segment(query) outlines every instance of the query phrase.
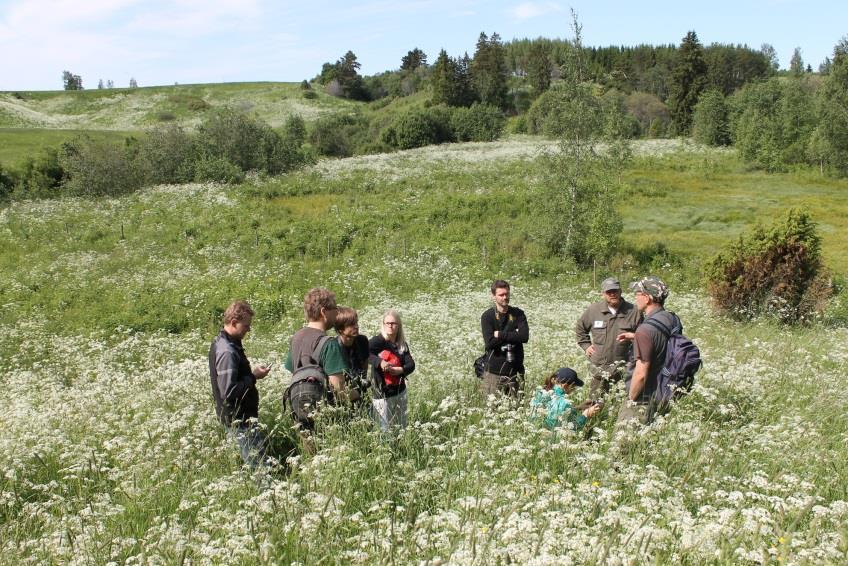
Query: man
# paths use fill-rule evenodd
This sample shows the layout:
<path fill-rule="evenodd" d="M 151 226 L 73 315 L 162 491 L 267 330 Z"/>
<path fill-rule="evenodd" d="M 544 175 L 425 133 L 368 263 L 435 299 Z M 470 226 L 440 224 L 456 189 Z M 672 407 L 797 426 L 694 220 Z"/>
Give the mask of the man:
<path fill-rule="evenodd" d="M 664 304 L 669 292 L 668 288 L 658 277 L 650 276 L 633 283 L 629 286 L 634 290 L 636 307 L 644 314 L 644 322 L 633 332 L 624 332 L 618 336 L 618 340 L 624 341 L 631 340 L 634 345 L 634 362 L 632 374 L 625 381 L 627 397 L 619 412 L 617 425 L 632 421 L 648 424 L 653 421 L 658 409 L 662 409 L 654 397 L 658 387 L 658 376 L 664 366 L 668 339 L 656 326 L 646 323 L 653 318 L 666 328 L 682 330 L 679 319 L 672 313 L 664 309 Z"/>
<path fill-rule="evenodd" d="M 335 294 L 323 288 L 313 288 L 304 297 L 304 311 L 308 324 L 293 335 L 285 366 L 292 373 L 306 366 L 316 367 L 323 371 L 324 376 L 295 380 L 286 391 L 285 396 L 291 407 L 291 416 L 301 431 L 307 434 L 314 429 L 313 413 L 323 401 L 330 403 L 348 398 L 344 375 L 351 369 L 337 340 L 326 338 L 326 331 L 334 326 L 338 309 Z"/>
<path fill-rule="evenodd" d="M 359 333 L 358 314 L 355 309 L 348 307 L 339 307 L 334 325 L 342 352 L 350 368 L 346 380 L 349 390 L 356 390 L 359 396 L 357 407 L 361 412 L 366 412 L 366 398 L 365 393 L 371 384 L 367 374 L 369 363 L 369 343 L 367 337 Z"/>
<path fill-rule="evenodd" d="M 588 359 L 592 381 L 589 394 L 591 399 L 597 399 L 607 394 L 612 384 L 620 381 L 623 375 L 624 366 L 630 356 L 631 342 L 616 340 L 621 333 L 634 332 L 641 321 L 642 317 L 638 309 L 632 304 L 622 298 L 620 284 L 617 279 L 611 277 L 604 280 L 601 286 L 602 300 L 589 306 L 576 323 L 575 328 L 577 343 L 584 351 Z"/>
<path fill-rule="evenodd" d="M 495 305 L 481 315 L 481 326 L 486 351 L 484 371 L 482 377 L 481 390 L 484 397 L 499 392 L 514 398 L 518 397 L 522 391 L 525 371 L 523 345 L 529 341 L 529 329 L 526 317 L 522 310 L 509 305 L 510 299 L 510 284 L 503 280 L 495 280 L 490 288 Z"/>
<path fill-rule="evenodd" d="M 246 301 L 235 301 L 226 309 L 223 319 L 223 328 L 211 343 L 209 354 L 209 364 L 212 390 L 218 418 L 238 444 L 243 461 L 252 469 L 265 464 L 266 439 L 258 427 L 258 416 L 259 398 L 256 382 L 264 378 L 270 371 L 270 367 L 260 366 L 252 370 L 243 348 L 242 341 L 250 330 L 254 312 Z"/>

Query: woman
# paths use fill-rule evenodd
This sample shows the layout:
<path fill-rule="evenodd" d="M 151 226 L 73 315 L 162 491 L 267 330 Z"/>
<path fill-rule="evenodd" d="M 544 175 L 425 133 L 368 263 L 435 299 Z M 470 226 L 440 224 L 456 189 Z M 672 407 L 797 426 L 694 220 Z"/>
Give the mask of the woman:
<path fill-rule="evenodd" d="M 394 310 L 387 310 L 382 318 L 381 332 L 369 340 L 369 362 L 371 366 L 373 387 L 372 402 L 374 417 L 384 432 L 393 426 L 406 427 L 407 421 L 407 404 L 406 377 L 415 370 L 415 364 L 405 340 L 402 323 L 399 313 Z"/>
<path fill-rule="evenodd" d="M 567 396 L 584 383 L 572 368 L 561 368 L 546 378 L 543 389 L 538 389 L 531 403 L 533 414 L 543 419 L 543 423 L 546 428 L 553 429 L 559 426 L 564 421 L 570 422 L 575 430 L 580 430 L 585 424 L 588 419 L 594 416 L 600 411 L 602 404 L 594 403 L 581 411 L 573 407 Z"/>
<path fill-rule="evenodd" d="M 366 402 L 366 391 L 371 385 L 367 376 L 369 352 L 369 343 L 367 337 L 359 333 L 358 314 L 355 309 L 348 307 L 338 307 L 334 326 L 342 353 L 348 362 L 350 369 L 346 376 L 346 384 L 349 390 L 358 392 L 360 398 L 353 404 L 358 407 Z"/>

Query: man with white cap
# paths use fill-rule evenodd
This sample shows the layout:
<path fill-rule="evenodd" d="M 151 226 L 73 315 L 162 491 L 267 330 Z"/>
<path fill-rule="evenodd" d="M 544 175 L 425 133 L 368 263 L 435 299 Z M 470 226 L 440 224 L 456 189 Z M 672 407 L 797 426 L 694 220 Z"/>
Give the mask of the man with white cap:
<path fill-rule="evenodd" d="M 622 298 L 620 282 L 616 279 L 610 276 L 601 283 L 602 300 L 589 306 L 576 323 L 575 332 L 577 343 L 585 352 L 589 363 L 589 369 L 592 379 L 590 390 L 590 398 L 596 399 L 608 393 L 611 384 L 619 382 L 624 374 L 624 366 L 630 355 L 632 344 L 628 341 L 618 341 L 617 337 L 623 333 L 634 332 L 642 320 L 642 316 L 636 307 Z"/>

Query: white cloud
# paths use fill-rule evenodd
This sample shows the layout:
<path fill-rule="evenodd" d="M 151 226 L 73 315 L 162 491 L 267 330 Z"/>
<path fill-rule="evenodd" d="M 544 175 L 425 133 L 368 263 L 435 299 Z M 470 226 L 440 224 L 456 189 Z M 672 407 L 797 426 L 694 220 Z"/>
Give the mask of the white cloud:
<path fill-rule="evenodd" d="M 550 13 L 560 12 L 564 9 L 559 5 L 553 2 L 524 2 L 510 9 L 509 14 L 514 18 L 518 20 L 525 20 L 541 16 Z"/>

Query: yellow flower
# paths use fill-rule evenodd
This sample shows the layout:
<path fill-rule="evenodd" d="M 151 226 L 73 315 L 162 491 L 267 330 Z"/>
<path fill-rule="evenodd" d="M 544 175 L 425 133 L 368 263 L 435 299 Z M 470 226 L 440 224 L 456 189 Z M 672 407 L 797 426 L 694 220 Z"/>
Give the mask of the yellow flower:
<path fill-rule="evenodd" d="M 600 486 L 600 483 L 597 481 L 593 481 L 591 486 L 596 488 Z"/>

